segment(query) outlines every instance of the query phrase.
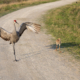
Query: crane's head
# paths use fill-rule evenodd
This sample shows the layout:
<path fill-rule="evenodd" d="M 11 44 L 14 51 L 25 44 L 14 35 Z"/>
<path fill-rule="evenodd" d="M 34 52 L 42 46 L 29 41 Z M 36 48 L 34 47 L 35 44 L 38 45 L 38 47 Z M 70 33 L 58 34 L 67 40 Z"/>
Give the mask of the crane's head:
<path fill-rule="evenodd" d="M 17 24 L 19 23 L 15 20 L 14 19 L 14 23 L 18 23 Z"/>

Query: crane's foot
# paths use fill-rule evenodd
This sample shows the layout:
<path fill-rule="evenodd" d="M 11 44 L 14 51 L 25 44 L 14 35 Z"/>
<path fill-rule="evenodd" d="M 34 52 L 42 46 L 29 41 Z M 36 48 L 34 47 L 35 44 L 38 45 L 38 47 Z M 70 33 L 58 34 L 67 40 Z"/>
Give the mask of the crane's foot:
<path fill-rule="evenodd" d="M 14 61 L 18 62 L 20 60 L 15 59 Z"/>

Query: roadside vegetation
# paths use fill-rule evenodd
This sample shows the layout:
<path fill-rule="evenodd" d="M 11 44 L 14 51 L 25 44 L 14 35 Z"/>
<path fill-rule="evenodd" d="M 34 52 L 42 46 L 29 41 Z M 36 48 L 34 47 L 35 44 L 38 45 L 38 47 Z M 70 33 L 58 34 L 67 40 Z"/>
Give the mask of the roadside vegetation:
<path fill-rule="evenodd" d="M 68 52 L 78 59 L 80 59 L 80 0 L 79 2 L 69 5 L 68 5 L 64 7 L 59 8 L 54 10 L 50 10 L 46 15 L 45 14 L 44 21 L 46 25 L 45 26 L 47 29 L 48 33 L 49 33 L 54 37 L 56 37 L 56 39 L 59 38 L 61 38 L 62 43 L 61 47 L 62 45 L 62 50 L 67 49 Z"/>
<path fill-rule="evenodd" d="M 0 4 L 8 4 L 14 2 L 26 1 L 28 0 L 0 0 Z"/>
<path fill-rule="evenodd" d="M 0 16 L 2 16 L 8 13 L 22 8 L 25 7 L 36 5 L 38 4 L 50 2 L 56 1 L 58 0 L 0 0 Z"/>

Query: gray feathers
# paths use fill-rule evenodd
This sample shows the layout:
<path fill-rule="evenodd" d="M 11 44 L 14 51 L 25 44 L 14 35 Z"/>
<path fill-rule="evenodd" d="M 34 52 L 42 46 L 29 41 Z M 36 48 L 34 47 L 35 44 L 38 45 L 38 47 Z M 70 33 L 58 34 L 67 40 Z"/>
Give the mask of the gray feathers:
<path fill-rule="evenodd" d="M 16 43 L 19 39 L 20 37 L 26 29 L 31 31 L 37 33 L 40 31 L 40 27 L 41 25 L 35 23 L 27 22 L 21 24 L 19 30 L 20 31 L 16 31 L 15 21 L 14 24 L 14 29 L 12 33 L 11 33 L 0 27 L 0 37 L 5 40 L 8 41 L 10 40 L 10 43 Z"/>
<path fill-rule="evenodd" d="M 19 32 L 19 36 L 23 35 L 22 34 L 26 29 L 31 31 L 37 33 L 40 31 L 40 27 L 41 25 L 29 22 L 24 22 L 26 23 L 22 23 L 18 32 Z"/>
<path fill-rule="evenodd" d="M 0 37 L 5 40 L 8 41 L 10 40 L 11 34 L 11 33 L 0 27 Z"/>

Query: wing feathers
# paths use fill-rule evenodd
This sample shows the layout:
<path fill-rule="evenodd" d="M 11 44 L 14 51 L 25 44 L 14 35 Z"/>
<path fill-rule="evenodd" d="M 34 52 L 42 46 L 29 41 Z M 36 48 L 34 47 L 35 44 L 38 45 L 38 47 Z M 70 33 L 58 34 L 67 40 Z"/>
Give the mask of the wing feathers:
<path fill-rule="evenodd" d="M 22 34 L 26 29 L 31 31 L 37 33 L 40 31 L 40 27 L 41 25 L 29 22 L 24 22 L 26 23 L 22 23 L 18 32 L 19 32 L 19 36 L 23 35 Z"/>
<path fill-rule="evenodd" d="M 34 28 L 31 26 L 27 26 L 27 29 L 31 31 L 36 32 Z"/>
<path fill-rule="evenodd" d="M 34 30 L 37 32 L 41 31 L 40 30 L 40 26 L 42 26 L 38 24 L 34 24 Z"/>
<path fill-rule="evenodd" d="M 36 33 L 38 33 L 40 31 L 40 27 L 41 25 L 34 23 L 29 24 L 31 23 L 28 24 L 28 22 L 26 26 L 27 28 L 27 29 Z"/>
<path fill-rule="evenodd" d="M 8 41 L 10 40 L 10 37 L 11 33 L 7 32 L 5 29 L 1 28 L 0 29 L 0 37 L 5 40 Z"/>

